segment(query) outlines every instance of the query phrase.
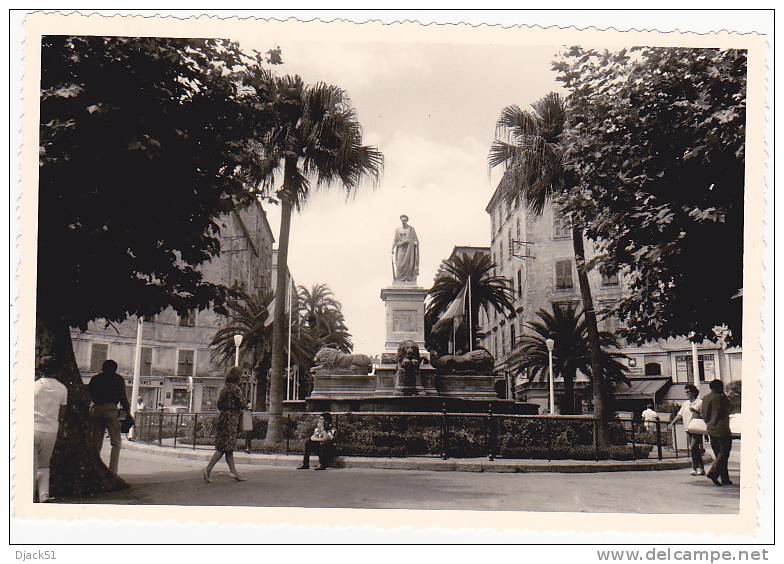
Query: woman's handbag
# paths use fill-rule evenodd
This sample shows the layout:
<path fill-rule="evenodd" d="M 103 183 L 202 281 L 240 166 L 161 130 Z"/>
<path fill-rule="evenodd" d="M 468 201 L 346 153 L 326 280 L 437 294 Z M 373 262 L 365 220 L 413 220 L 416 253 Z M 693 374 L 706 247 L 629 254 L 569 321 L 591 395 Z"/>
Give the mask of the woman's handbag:
<path fill-rule="evenodd" d="M 249 432 L 253 430 L 253 426 L 252 413 L 250 410 L 242 410 L 239 425 L 239 431 L 245 432 Z"/>
<path fill-rule="evenodd" d="M 706 423 L 702 418 L 693 417 L 689 423 L 687 428 L 687 432 L 694 435 L 707 435 L 707 430 Z"/>

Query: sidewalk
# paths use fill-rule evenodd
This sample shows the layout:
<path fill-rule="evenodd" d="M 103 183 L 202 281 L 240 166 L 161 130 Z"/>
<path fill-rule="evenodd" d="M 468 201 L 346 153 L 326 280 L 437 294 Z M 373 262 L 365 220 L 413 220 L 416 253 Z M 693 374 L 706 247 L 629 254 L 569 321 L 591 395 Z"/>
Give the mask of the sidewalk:
<path fill-rule="evenodd" d="M 476 458 L 452 458 L 445 460 L 434 457 L 414 457 L 396 458 L 339 456 L 334 463 L 336 468 L 354 468 L 402 470 L 477 472 L 499 472 L 503 473 L 530 472 L 586 473 L 684 469 L 691 467 L 690 460 L 684 456 L 680 458 L 666 458 L 660 461 L 655 458 L 626 461 L 604 460 L 600 461 L 582 460 L 497 459 L 490 461 L 486 457 Z M 213 449 L 206 447 L 199 447 L 195 449 L 186 445 L 176 448 L 151 444 L 124 441 L 123 448 L 138 452 L 194 460 L 204 460 Z M 240 464 L 287 467 L 296 467 L 301 461 L 302 454 L 276 454 L 248 453 L 241 451 L 235 451 L 235 461 Z"/>
<path fill-rule="evenodd" d="M 691 476 L 687 469 L 650 472 L 594 471 L 587 473 L 510 470 L 492 471 L 516 461 L 457 460 L 363 459 L 367 463 L 381 464 L 425 462 L 439 470 L 448 470 L 458 463 L 462 469 L 485 470 L 481 475 L 467 471 L 429 471 L 427 467 L 400 469 L 350 467 L 322 472 L 294 470 L 300 459 L 295 455 L 249 455 L 237 453 L 239 471 L 249 480 L 237 483 L 230 476 L 224 460 L 213 470 L 212 483 L 204 483 L 201 473 L 210 455 L 210 450 L 178 450 L 130 444 L 124 441 L 118 470 L 130 489 L 84 498 L 60 498 L 59 503 L 93 503 L 118 505 L 287 507 L 381 509 L 573 511 L 604 513 L 675 514 L 730 514 L 738 512 L 742 480 L 736 463 L 730 465 L 734 486 L 716 488 L 707 478 Z M 101 455 L 107 462 L 110 448 L 107 443 Z M 547 461 L 534 461 L 539 466 L 548 465 Z M 356 463 L 351 457 L 344 464 Z M 615 470 L 628 469 L 619 464 Z"/>

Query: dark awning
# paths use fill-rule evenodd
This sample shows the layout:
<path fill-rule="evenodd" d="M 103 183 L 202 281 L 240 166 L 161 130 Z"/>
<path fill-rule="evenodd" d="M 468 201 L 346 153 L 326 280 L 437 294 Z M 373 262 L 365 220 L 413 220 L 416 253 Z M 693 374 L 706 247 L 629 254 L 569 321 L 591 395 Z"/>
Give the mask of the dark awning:
<path fill-rule="evenodd" d="M 669 377 L 630 377 L 630 384 L 622 383 L 618 383 L 614 386 L 613 395 L 616 399 L 622 400 L 643 399 L 650 399 L 655 397 L 661 393 L 670 385 L 671 381 Z"/>

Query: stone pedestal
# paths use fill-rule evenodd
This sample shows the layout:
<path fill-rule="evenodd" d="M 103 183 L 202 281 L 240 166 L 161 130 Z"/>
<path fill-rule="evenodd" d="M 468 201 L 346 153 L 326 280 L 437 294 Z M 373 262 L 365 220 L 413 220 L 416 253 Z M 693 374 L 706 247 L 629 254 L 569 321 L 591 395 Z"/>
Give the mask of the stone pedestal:
<path fill-rule="evenodd" d="M 381 299 L 385 302 L 386 314 L 386 329 L 385 352 L 396 352 L 401 342 L 407 340 L 416 342 L 423 357 L 428 355 L 425 349 L 424 319 L 425 301 L 427 290 L 412 284 L 397 282 L 391 286 L 381 290 Z"/>

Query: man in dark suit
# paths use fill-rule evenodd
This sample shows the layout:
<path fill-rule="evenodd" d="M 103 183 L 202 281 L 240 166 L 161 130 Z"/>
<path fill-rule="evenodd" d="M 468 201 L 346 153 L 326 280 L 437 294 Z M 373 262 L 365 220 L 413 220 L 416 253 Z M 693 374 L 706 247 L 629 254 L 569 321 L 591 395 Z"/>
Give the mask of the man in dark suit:
<path fill-rule="evenodd" d="M 729 423 L 730 407 L 729 401 L 724 393 L 723 384 L 720 380 L 715 379 L 709 383 L 711 392 L 702 399 L 701 413 L 706 425 L 715 460 L 710 470 L 706 475 L 716 486 L 720 486 L 732 484 L 728 471 L 728 461 L 732 445 L 732 437 Z"/>
<path fill-rule="evenodd" d="M 106 360 L 102 366 L 102 372 L 92 377 L 88 385 L 88 393 L 93 403 L 92 412 L 92 429 L 94 445 L 99 455 L 102 447 L 105 431 L 108 431 L 111 443 L 110 470 L 116 474 L 118 470 L 119 458 L 121 446 L 121 433 L 120 429 L 118 403 L 126 412 L 129 419 L 133 420 L 130 414 L 130 406 L 128 401 L 123 377 L 117 374 L 117 363 L 112 360 Z"/>

